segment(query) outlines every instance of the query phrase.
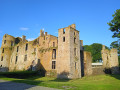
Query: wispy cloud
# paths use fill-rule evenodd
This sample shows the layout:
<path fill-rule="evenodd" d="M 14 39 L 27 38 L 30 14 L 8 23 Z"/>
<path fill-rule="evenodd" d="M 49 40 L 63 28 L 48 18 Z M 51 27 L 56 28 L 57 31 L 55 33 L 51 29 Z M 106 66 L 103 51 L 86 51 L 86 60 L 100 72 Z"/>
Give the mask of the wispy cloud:
<path fill-rule="evenodd" d="M 38 33 L 38 36 L 40 36 L 40 33 Z"/>
<path fill-rule="evenodd" d="M 22 27 L 19 29 L 24 31 L 29 30 L 29 28 L 23 27 Z"/>
<path fill-rule="evenodd" d="M 29 38 L 26 40 L 31 41 L 35 39 L 36 38 Z"/>
<path fill-rule="evenodd" d="M 55 34 L 58 34 L 58 32 L 55 32 Z"/>

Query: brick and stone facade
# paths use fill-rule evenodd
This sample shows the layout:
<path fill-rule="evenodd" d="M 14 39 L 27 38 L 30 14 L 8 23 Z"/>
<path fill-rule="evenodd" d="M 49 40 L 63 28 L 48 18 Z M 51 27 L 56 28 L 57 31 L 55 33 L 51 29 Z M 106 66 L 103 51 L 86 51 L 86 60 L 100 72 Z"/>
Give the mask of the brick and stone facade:
<path fill-rule="evenodd" d="M 22 38 L 18 37 L 16 37 L 16 38 L 10 35 L 6 34 L 3 37 L 2 44 L 0 50 L 0 72 L 11 71 L 31 70 L 33 71 L 38 70 L 44 70 L 46 75 L 50 76 L 54 73 L 58 78 L 80 78 L 85 75 L 91 75 L 92 73 L 92 67 L 91 63 L 92 59 L 90 52 L 85 52 L 83 46 L 83 41 L 81 40 L 79 40 L 79 32 L 80 31 L 76 30 L 76 26 L 77 25 L 73 24 L 67 27 L 63 28 L 62 28 L 58 30 L 58 37 L 51 35 L 50 35 L 42 30 L 40 30 L 40 36 L 34 40 L 32 41 L 28 41 L 26 40 L 26 36 L 23 35 Z M 110 53 L 111 59 L 109 60 L 110 64 L 107 66 L 105 66 L 106 64 L 106 56 L 108 53 L 108 51 L 106 50 L 101 51 L 106 54 L 103 55 L 103 58 L 105 58 L 104 65 L 105 67 L 117 66 L 118 64 L 116 50 L 112 49 L 109 53 Z M 112 63 L 112 62 L 115 57 L 114 63 Z M 107 56 L 108 59 L 110 57 L 108 56 Z"/>

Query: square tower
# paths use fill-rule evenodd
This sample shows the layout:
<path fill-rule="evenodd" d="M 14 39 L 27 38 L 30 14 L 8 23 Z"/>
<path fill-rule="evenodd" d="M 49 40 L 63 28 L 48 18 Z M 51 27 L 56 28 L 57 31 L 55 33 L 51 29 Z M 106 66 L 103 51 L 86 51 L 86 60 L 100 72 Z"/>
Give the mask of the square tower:
<path fill-rule="evenodd" d="M 81 69 L 80 54 L 80 45 L 79 36 L 79 32 L 80 31 L 76 30 L 76 28 L 75 24 L 73 24 L 69 26 L 68 27 L 59 29 L 58 42 L 58 55 L 57 66 L 57 70 L 58 78 L 80 78 L 81 76 Z"/>

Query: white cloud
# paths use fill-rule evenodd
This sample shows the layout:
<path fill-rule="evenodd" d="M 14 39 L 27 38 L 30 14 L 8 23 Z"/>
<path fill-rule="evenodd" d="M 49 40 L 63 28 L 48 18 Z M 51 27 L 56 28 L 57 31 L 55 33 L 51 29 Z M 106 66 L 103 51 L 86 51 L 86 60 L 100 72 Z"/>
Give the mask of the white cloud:
<path fill-rule="evenodd" d="M 30 28 L 22 27 L 19 29 L 25 31 L 29 29 Z"/>
<path fill-rule="evenodd" d="M 54 32 L 57 34 L 58 34 L 58 32 Z"/>
<path fill-rule="evenodd" d="M 29 38 L 26 40 L 31 41 L 35 39 L 36 38 Z"/>

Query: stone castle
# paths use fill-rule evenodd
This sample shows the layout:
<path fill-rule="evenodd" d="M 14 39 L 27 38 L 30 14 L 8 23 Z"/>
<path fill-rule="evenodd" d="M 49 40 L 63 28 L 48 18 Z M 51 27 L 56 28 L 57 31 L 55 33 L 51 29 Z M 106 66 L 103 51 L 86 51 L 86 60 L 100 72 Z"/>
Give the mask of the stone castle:
<path fill-rule="evenodd" d="M 32 41 L 28 41 L 26 40 L 26 36 L 22 36 L 22 38 L 18 37 L 16 37 L 16 38 L 10 35 L 6 34 L 3 36 L 2 45 L 0 49 L 0 71 L 12 71 L 31 70 L 33 71 L 38 70 L 45 70 L 46 72 L 45 74 L 49 76 L 51 73 L 52 71 L 52 75 L 54 72 L 58 78 L 80 78 L 85 75 L 91 75 L 93 72 L 91 62 L 92 64 L 92 60 L 91 53 L 83 50 L 83 41 L 81 40 L 79 40 L 79 32 L 80 31 L 76 30 L 76 26 L 77 25 L 73 24 L 67 27 L 63 28 L 62 28 L 58 30 L 58 37 L 51 35 L 50 35 L 42 30 L 40 30 L 40 36 L 34 40 Z M 111 56 L 106 56 L 105 54 L 107 53 L 104 48 L 103 52 L 102 50 L 103 62 L 106 63 L 108 61 L 104 58 L 108 57 L 112 59 L 108 60 L 110 65 L 109 68 L 113 64 L 112 61 L 114 61 L 114 65 L 112 66 L 118 66 L 118 60 L 117 51 L 113 50 L 111 51 Z M 104 67 L 106 67 L 109 65 L 103 64 Z"/>

